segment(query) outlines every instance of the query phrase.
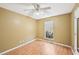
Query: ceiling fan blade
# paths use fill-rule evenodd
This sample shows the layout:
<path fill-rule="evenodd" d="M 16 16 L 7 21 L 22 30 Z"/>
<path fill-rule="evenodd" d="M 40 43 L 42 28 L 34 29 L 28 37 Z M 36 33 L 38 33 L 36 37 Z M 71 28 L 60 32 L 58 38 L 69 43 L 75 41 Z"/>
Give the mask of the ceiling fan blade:
<path fill-rule="evenodd" d="M 29 16 L 30 15 L 34 15 L 32 14 L 36 11 L 34 10 L 29 11 L 27 12 Z"/>
<path fill-rule="evenodd" d="M 50 7 L 46 7 L 44 8 L 40 8 L 40 10 L 50 10 L 52 8 Z"/>
<path fill-rule="evenodd" d="M 35 9 L 26 9 L 23 11 L 33 11 Z"/>

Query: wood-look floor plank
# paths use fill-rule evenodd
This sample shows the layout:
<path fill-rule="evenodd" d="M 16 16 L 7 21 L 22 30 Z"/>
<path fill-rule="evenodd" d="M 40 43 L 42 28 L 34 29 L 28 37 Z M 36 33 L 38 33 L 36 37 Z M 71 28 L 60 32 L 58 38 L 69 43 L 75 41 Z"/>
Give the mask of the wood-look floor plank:
<path fill-rule="evenodd" d="M 56 44 L 51 44 L 45 41 L 35 41 L 27 45 L 25 45 L 21 47 L 7 53 L 4 55 L 8 54 L 6 55 L 72 55 L 72 52 L 70 48 L 61 46 Z"/>

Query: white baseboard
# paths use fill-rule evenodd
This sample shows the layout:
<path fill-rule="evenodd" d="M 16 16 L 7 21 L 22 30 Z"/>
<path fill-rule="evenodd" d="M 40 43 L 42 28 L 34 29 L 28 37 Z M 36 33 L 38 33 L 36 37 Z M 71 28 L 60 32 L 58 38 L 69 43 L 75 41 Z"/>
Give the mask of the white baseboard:
<path fill-rule="evenodd" d="M 62 46 L 70 48 L 73 54 L 74 56 L 75 54 L 75 53 L 71 46 L 67 45 L 61 43 L 53 42 L 53 44 L 61 45 Z"/>
<path fill-rule="evenodd" d="M 75 55 L 79 55 L 79 53 L 76 49 Z M 79 49 L 78 47 L 77 49 Z"/>
<path fill-rule="evenodd" d="M 6 53 L 16 49 L 23 46 L 32 42 L 36 40 L 37 39 L 33 39 L 33 40 L 27 42 L 15 47 L 7 50 L 3 52 L 0 53 L 0 55 L 2 55 Z"/>
<path fill-rule="evenodd" d="M 62 45 L 60 46 L 69 47 L 70 49 L 71 46 L 60 43 L 56 42 L 53 42 L 53 44 Z"/>
<path fill-rule="evenodd" d="M 74 56 L 75 54 L 75 53 L 72 47 L 70 47 L 73 54 Z"/>

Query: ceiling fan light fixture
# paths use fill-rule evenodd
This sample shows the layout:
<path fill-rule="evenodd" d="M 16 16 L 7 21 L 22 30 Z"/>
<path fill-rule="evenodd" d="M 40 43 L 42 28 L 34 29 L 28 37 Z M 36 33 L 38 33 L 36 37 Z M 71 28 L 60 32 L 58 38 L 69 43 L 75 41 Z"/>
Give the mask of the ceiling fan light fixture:
<path fill-rule="evenodd" d="M 35 13 L 36 15 L 40 15 L 40 13 L 38 12 Z"/>
<path fill-rule="evenodd" d="M 42 11 L 38 11 L 40 12 L 34 12 L 34 15 L 38 16 L 46 14 Z"/>

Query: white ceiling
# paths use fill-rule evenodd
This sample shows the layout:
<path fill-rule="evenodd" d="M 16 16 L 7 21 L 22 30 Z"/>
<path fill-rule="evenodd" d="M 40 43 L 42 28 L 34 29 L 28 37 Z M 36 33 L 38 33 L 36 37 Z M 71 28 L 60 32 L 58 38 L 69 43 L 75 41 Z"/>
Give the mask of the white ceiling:
<path fill-rule="evenodd" d="M 41 3 L 40 6 L 41 8 L 49 6 L 52 8 L 49 10 L 47 10 L 49 11 L 44 13 L 40 12 L 40 15 L 33 14 L 29 14 L 31 11 L 27 9 L 34 9 L 33 5 L 31 4 L 33 3 L 0 3 L 0 7 L 2 7 L 15 12 L 28 16 L 29 16 L 35 19 L 39 19 L 48 17 L 53 16 L 59 15 L 66 14 L 71 12 L 75 5 L 74 3 Z M 25 11 L 26 10 L 28 11 Z"/>

